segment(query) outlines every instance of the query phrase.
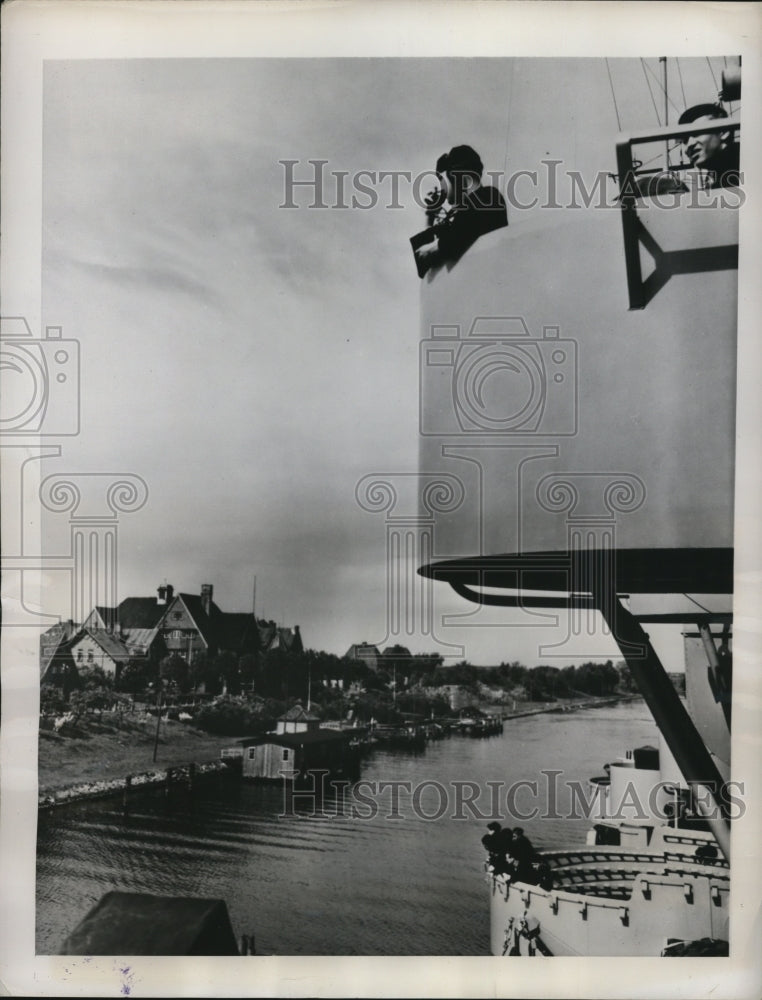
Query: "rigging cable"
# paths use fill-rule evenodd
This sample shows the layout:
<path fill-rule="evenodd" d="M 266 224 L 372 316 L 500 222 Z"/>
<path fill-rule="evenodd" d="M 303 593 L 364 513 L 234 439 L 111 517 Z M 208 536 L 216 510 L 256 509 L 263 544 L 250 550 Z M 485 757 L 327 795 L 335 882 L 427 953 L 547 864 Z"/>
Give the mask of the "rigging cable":
<path fill-rule="evenodd" d="M 685 93 L 682 75 L 679 59 L 680 58 L 676 58 L 676 62 L 682 95 L 684 108 L 687 108 L 687 101 Z"/>
<path fill-rule="evenodd" d="M 663 85 L 659 79 L 653 71 L 644 63 L 645 67 L 652 76 L 664 94 L 674 110 L 679 113 L 679 110 L 669 96 Z"/>
<path fill-rule="evenodd" d="M 639 169 L 646 167 L 657 160 L 661 159 L 663 154 L 660 153 L 656 155 L 645 161 L 641 161 Z M 669 151 L 671 153 L 680 148 L 682 144 L 680 141 L 675 141 L 673 145 L 671 145 Z"/>
<path fill-rule="evenodd" d="M 516 59 L 512 59 L 507 105 L 507 113 L 505 139 L 504 170 L 503 175 L 503 183 L 505 183 L 508 175 L 509 142 L 511 123 L 511 114 L 515 84 L 516 66 Z"/>
<path fill-rule="evenodd" d="M 614 87 L 608 57 L 605 60 L 608 76 L 617 122 L 618 130 L 621 133 L 622 127 L 619 112 L 616 99 Z"/>
<path fill-rule="evenodd" d="M 645 62 L 642 57 L 640 60 L 644 75 L 649 91 L 656 116 L 658 125 L 661 126 L 661 123 L 657 105 L 655 100 L 646 68 Z"/>
<path fill-rule="evenodd" d="M 706 61 L 710 71 L 713 81 L 716 90 L 719 91 L 715 74 L 711 64 L 711 62 L 708 56 L 706 56 Z"/>

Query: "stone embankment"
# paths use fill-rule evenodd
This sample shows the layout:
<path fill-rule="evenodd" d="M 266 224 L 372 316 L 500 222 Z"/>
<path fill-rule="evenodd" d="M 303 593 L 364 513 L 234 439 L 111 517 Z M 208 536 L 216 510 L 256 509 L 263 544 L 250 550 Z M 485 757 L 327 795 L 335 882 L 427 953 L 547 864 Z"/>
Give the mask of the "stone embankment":
<path fill-rule="evenodd" d="M 160 785 L 167 786 L 171 784 L 182 782 L 189 784 L 195 777 L 212 773 L 226 772 L 228 768 L 220 761 L 209 761 L 202 763 L 140 773 L 122 778 L 82 782 L 51 790 L 42 790 L 38 798 L 38 807 L 47 809 L 82 799 L 113 795 L 120 792 L 127 794 L 132 789 Z"/>

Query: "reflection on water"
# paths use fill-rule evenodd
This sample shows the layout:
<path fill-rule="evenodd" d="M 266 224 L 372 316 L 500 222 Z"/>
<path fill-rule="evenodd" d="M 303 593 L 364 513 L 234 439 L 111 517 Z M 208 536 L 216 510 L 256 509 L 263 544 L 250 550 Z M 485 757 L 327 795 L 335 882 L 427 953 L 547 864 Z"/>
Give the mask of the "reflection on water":
<path fill-rule="evenodd" d="M 542 715 L 507 722 L 503 735 L 479 740 L 455 737 L 428 745 L 425 752 L 377 751 L 363 763 L 365 782 L 440 782 L 445 795 L 430 783 L 415 801 L 406 786 L 397 786 L 399 818 L 390 819 L 392 788 L 369 796 L 368 785 L 359 788 L 377 807 L 361 806 L 348 792 L 327 798 L 321 811 L 313 810 L 308 802 L 289 809 L 281 787 L 248 784 L 228 777 L 200 784 L 192 801 L 185 788 L 135 792 L 125 817 L 120 797 L 84 802 L 40 814 L 38 834 L 37 906 L 37 954 L 55 954 L 68 934 L 101 895 L 112 889 L 224 898 L 237 935 L 255 933 L 258 954 L 407 955 L 485 955 L 489 953 L 488 903 L 480 841 L 486 823 L 461 806 L 465 818 L 456 820 L 458 782 L 476 782 L 476 806 L 487 813 L 497 781 L 505 817 L 505 788 L 519 779 L 540 779 L 536 796 L 526 787 L 514 800 L 523 815 L 541 802 L 542 769 L 559 769 L 559 812 L 564 812 L 563 783 L 601 773 L 602 765 L 632 745 L 656 741 L 656 730 L 644 705 L 640 702 L 565 715 Z M 583 842 L 586 821 L 517 817 L 512 825 L 520 822 L 538 848 Z M 446 806 L 442 819 L 426 820 L 439 811 Z"/>

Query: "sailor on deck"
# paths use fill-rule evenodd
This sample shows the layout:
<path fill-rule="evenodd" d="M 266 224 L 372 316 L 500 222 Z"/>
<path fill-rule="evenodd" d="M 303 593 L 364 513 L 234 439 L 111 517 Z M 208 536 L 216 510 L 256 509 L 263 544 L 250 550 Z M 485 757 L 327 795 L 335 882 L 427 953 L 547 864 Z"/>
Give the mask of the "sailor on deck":
<path fill-rule="evenodd" d="M 700 104 L 689 108 L 681 114 L 678 124 L 683 125 L 696 123 L 696 132 L 685 139 L 683 143 L 685 154 L 693 167 L 706 172 L 706 187 L 715 188 L 738 185 L 740 181 L 739 172 L 739 147 L 733 138 L 732 131 L 710 133 L 700 133 L 699 126 L 703 123 L 713 122 L 728 117 L 724 108 L 718 104 Z"/>
<path fill-rule="evenodd" d="M 499 822 L 493 821 L 488 824 L 489 833 L 482 837 L 482 843 L 489 855 L 489 862 L 495 873 L 505 873 L 509 867 L 507 859 L 507 854 L 510 850 L 513 834 L 510 828 L 503 829 Z"/>
<path fill-rule="evenodd" d="M 505 199 L 497 188 L 482 184 L 483 164 L 477 152 L 470 146 L 460 144 L 438 158 L 437 167 L 442 189 L 426 199 L 427 230 L 412 238 L 412 242 L 419 276 L 423 277 L 429 268 L 445 263 L 454 263 L 467 251 L 480 236 L 508 225 Z M 442 214 L 440 210 L 446 202 L 450 207 Z"/>

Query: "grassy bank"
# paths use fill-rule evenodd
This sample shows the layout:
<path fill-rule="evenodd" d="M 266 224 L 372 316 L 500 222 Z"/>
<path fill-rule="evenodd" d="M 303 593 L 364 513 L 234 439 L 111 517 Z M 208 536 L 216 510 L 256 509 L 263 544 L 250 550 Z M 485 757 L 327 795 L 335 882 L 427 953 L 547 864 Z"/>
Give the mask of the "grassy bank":
<path fill-rule="evenodd" d="M 74 785 L 111 779 L 122 779 L 128 775 L 179 766 L 193 762 L 199 764 L 218 759 L 221 748 L 234 743 L 235 737 L 209 735 L 185 723 L 162 720 L 156 763 L 153 759 L 156 720 L 150 717 L 125 718 L 119 726 L 105 717 L 80 724 L 71 734 L 63 735 L 40 729 L 38 774 L 40 795 Z"/>
<path fill-rule="evenodd" d="M 123 716 L 119 721 L 108 715 L 90 716 L 60 733 L 41 728 L 39 734 L 39 760 L 38 767 L 40 800 L 72 787 L 123 781 L 125 777 L 194 763 L 198 765 L 219 761 L 220 749 L 234 743 L 236 737 L 211 735 L 184 722 L 162 719 L 156 762 L 153 758 L 156 718 L 142 714 Z M 577 710 L 639 697 L 630 695 L 604 698 L 587 697 L 547 703 L 519 702 L 511 712 L 502 707 L 501 713 L 508 720 L 541 713 Z"/>

